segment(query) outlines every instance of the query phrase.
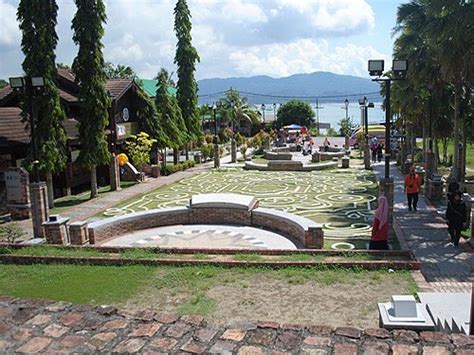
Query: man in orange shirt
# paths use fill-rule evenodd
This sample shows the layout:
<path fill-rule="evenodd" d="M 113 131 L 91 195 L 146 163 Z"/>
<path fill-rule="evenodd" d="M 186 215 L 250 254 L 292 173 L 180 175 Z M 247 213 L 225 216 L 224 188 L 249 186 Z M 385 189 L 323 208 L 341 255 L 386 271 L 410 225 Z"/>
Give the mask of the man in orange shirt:
<path fill-rule="evenodd" d="M 410 169 L 410 173 L 405 177 L 404 186 L 404 192 L 406 192 L 408 201 L 408 208 L 411 212 L 413 204 L 413 211 L 417 211 L 418 194 L 420 190 L 421 182 L 421 178 L 415 171 L 415 167 L 411 165 Z"/>

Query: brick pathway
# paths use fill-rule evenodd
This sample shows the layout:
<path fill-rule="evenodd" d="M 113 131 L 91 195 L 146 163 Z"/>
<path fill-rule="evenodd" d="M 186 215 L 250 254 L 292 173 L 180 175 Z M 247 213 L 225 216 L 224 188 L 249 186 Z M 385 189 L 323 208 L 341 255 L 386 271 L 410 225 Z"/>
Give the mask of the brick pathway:
<path fill-rule="evenodd" d="M 262 354 L 403 354 L 452 354 L 465 355 L 474 353 L 474 336 L 456 334 L 450 335 L 434 332 L 416 332 L 405 330 L 388 331 L 384 329 L 368 329 L 364 330 L 348 327 L 331 328 L 327 326 L 308 326 L 285 324 L 281 325 L 271 322 L 242 323 L 226 327 L 219 327 L 209 324 L 200 316 L 178 316 L 172 313 L 158 313 L 152 310 L 132 311 L 107 306 L 73 305 L 63 302 L 24 300 L 0 296 L 0 353 L 29 353 L 40 352 L 60 354 L 75 353 L 141 353 L 154 354 L 177 353 Z"/>
<path fill-rule="evenodd" d="M 390 173 L 395 185 L 394 190 L 394 229 L 401 243 L 401 247 L 410 249 L 421 263 L 421 271 L 431 289 L 435 291 L 446 292 L 470 292 L 471 284 L 474 280 L 474 254 L 468 243 L 464 243 L 458 248 L 448 245 L 450 239 L 444 219 L 425 199 L 421 193 L 417 212 L 408 212 L 406 197 L 403 191 L 403 181 L 404 177 L 393 164 Z M 383 177 L 384 168 L 383 164 L 375 164 L 374 169 L 377 177 Z"/>

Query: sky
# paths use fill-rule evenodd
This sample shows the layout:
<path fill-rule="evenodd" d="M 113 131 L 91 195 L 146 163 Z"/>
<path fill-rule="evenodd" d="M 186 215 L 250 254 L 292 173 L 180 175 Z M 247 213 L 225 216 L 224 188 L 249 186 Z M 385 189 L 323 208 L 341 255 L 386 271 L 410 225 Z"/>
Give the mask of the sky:
<path fill-rule="evenodd" d="M 317 71 L 328 71 L 334 73 L 367 77 L 367 59 L 391 59 L 393 39 L 391 33 L 395 23 L 397 5 L 407 1 L 389 0 L 187 0 L 192 16 L 192 30 L 193 44 L 201 57 L 196 69 L 196 79 L 212 78 L 245 77 L 257 75 L 266 75 L 277 78 L 299 73 L 309 73 Z M 143 78 L 154 78 L 161 67 L 175 72 L 174 58 L 176 39 L 173 29 L 173 10 L 176 0 L 106 0 L 108 18 L 103 39 L 105 60 L 113 63 L 131 66 Z M 23 56 L 20 45 L 21 36 L 16 19 L 16 9 L 20 0 L 0 0 L 0 79 L 20 75 Z M 57 32 L 59 36 L 59 42 L 56 52 L 58 62 L 71 64 L 78 50 L 72 41 L 71 21 L 76 9 L 74 0 L 57 0 L 59 8 Z"/>

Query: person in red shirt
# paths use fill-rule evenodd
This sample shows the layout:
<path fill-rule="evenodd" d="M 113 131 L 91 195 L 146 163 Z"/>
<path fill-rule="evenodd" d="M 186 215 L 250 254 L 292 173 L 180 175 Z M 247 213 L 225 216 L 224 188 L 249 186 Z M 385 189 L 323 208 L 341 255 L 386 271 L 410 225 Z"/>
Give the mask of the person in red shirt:
<path fill-rule="evenodd" d="M 411 211 L 413 205 L 413 210 L 417 212 L 418 194 L 420 190 L 421 182 L 421 178 L 415 171 L 415 167 L 411 165 L 410 169 L 410 173 L 406 175 L 404 183 L 404 191 L 407 195 L 408 205 L 408 210 Z"/>
<path fill-rule="evenodd" d="M 369 245 L 369 249 L 376 250 L 389 250 L 388 243 L 389 226 L 388 219 L 388 201 L 385 196 L 381 196 L 378 200 L 378 206 L 375 212 L 374 217 L 372 228 L 372 233 Z"/>

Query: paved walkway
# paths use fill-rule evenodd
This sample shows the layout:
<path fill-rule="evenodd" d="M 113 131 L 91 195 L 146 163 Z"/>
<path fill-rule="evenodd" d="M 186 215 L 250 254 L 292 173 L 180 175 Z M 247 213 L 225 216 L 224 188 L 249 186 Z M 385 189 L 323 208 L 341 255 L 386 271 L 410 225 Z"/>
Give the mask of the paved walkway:
<path fill-rule="evenodd" d="M 185 316 L 179 317 L 173 313 L 159 313 L 152 310 L 134 311 L 107 306 L 77 305 L 61 302 L 38 300 L 23 300 L 0 296 L 0 353 L 34 353 L 39 352 L 59 354 L 78 353 L 145 353 L 149 354 L 190 353 L 234 354 L 334 354 L 338 355 L 357 354 L 464 354 L 472 354 L 474 350 L 474 337 L 460 334 L 449 335 L 430 331 L 418 333 L 406 330 L 397 330 L 390 332 L 384 329 L 368 329 L 364 330 L 348 327 L 308 326 L 270 322 L 250 322 L 230 324 L 226 327 L 220 327 L 209 324 L 200 316 Z"/>
<path fill-rule="evenodd" d="M 450 238 L 447 229 L 446 223 L 443 217 L 425 198 L 423 194 L 420 195 L 417 212 L 408 212 L 406 197 L 403 191 L 403 185 L 404 177 L 393 163 L 389 172 L 394 180 L 394 228 L 401 243 L 401 247 L 410 249 L 421 263 L 421 270 L 423 275 L 431 288 L 436 291 L 447 292 L 470 292 L 471 284 L 474 280 L 474 254 L 468 243 L 461 243 L 459 249 L 449 245 Z M 384 177 L 384 163 L 374 164 L 374 170 L 378 178 Z"/>

